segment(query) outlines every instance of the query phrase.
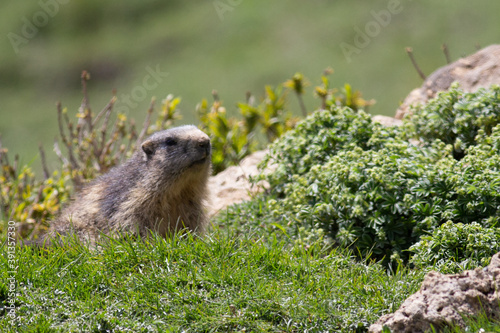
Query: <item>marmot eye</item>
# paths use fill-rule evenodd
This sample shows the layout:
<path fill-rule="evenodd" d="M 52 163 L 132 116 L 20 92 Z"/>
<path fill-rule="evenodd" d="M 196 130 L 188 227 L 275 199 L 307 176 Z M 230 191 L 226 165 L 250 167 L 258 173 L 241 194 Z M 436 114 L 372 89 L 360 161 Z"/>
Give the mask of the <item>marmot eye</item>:
<path fill-rule="evenodd" d="M 165 144 L 168 146 L 173 146 L 177 144 L 177 141 L 176 140 L 172 138 L 168 138 L 167 140 L 166 138 Z"/>

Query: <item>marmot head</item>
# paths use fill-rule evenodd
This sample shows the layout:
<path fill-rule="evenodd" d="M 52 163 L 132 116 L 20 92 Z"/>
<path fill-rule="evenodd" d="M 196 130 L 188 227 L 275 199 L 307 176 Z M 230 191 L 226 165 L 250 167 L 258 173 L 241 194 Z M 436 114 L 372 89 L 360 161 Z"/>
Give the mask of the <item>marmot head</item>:
<path fill-rule="evenodd" d="M 186 125 L 157 132 L 152 135 L 145 141 L 141 144 L 142 152 L 142 158 L 149 170 L 154 169 L 158 177 L 165 180 L 170 183 L 176 180 L 181 174 L 183 179 L 187 180 L 194 177 L 208 178 L 211 168 L 211 150 L 210 137 L 193 125 Z"/>

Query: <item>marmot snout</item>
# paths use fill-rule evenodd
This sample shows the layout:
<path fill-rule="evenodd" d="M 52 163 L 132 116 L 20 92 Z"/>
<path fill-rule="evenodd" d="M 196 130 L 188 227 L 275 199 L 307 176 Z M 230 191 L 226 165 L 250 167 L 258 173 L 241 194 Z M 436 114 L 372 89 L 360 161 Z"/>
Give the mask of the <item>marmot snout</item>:
<path fill-rule="evenodd" d="M 157 132 L 150 136 L 133 155 L 130 159 L 101 176 L 82 189 L 74 203 L 67 207 L 53 224 L 49 235 L 64 234 L 75 232 L 80 238 L 94 241 L 101 232 L 106 233 L 122 231 L 146 235 L 153 230 L 163 236 L 182 228 L 203 233 L 207 223 L 205 208 L 207 197 L 207 181 L 211 171 L 211 148 L 209 136 L 194 126 L 188 125 Z"/>

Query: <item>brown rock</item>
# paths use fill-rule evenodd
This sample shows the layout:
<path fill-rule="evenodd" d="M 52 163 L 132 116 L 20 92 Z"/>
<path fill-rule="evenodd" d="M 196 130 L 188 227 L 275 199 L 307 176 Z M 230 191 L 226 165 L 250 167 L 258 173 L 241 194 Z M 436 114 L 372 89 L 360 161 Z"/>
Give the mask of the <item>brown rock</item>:
<path fill-rule="evenodd" d="M 369 332 L 374 333 L 382 332 L 385 325 L 394 333 L 412 333 L 425 332 L 431 329 L 431 325 L 438 329 L 450 324 L 465 327 L 464 316 L 476 316 L 484 312 L 488 318 L 495 319 L 500 318 L 499 296 L 497 292 L 499 286 L 497 282 L 500 275 L 500 252 L 493 256 L 489 266 L 484 269 L 477 269 L 463 272 L 459 274 L 445 275 L 435 272 L 428 273 L 423 282 L 420 290 L 408 298 L 395 313 L 382 316 L 378 321 L 369 328 Z"/>
<path fill-rule="evenodd" d="M 414 90 L 406 97 L 404 101 L 398 109 L 395 117 L 400 120 L 409 112 L 410 106 L 420 103 L 424 103 L 436 96 L 437 92 L 448 90 L 452 83 L 456 81 L 465 92 L 474 92 L 483 87 L 488 87 L 494 84 L 500 84 L 500 45 L 491 45 L 466 58 L 462 58 L 446 66 L 440 68 L 427 77 L 422 86 Z"/>
<path fill-rule="evenodd" d="M 242 202 L 246 200 L 250 200 L 254 195 L 260 192 L 268 185 L 262 181 L 253 186 L 249 180 L 250 176 L 258 176 L 260 172 L 257 167 L 267 153 L 267 150 L 261 150 L 254 153 L 243 159 L 238 166 L 232 166 L 209 179 L 209 186 L 212 196 L 212 203 L 209 215 L 213 216 L 230 205 Z"/>

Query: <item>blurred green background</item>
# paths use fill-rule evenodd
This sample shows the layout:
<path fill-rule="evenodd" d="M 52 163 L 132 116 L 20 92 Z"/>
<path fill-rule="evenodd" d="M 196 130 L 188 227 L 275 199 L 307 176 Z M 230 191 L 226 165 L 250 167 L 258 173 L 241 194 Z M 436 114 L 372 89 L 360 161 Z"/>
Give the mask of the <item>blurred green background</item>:
<path fill-rule="evenodd" d="M 393 115 L 400 101 L 413 89 L 422 83 L 405 52 L 405 47 L 411 46 L 422 70 L 428 74 L 446 63 L 440 47 L 444 42 L 448 45 L 452 60 L 473 53 L 478 48 L 500 42 L 500 1 L 429 0 L 415 1 L 408 0 L 360 1 L 295 0 L 281 1 L 248 0 L 170 1 L 150 0 L 51 0 L 29 1 L 3 0 L 0 4 L 0 90 L 0 132 L 3 144 L 13 153 L 19 153 L 26 164 L 36 157 L 39 141 L 49 152 L 57 130 L 55 102 L 59 101 L 74 114 L 81 101 L 80 72 L 85 69 L 91 73 L 90 101 L 94 111 L 99 111 L 111 97 L 113 88 L 117 90 L 118 107 L 141 125 L 151 97 L 156 96 L 160 100 L 170 93 L 181 96 L 182 123 L 195 122 L 195 106 L 203 98 L 210 99 L 212 90 L 216 89 L 230 112 L 236 112 L 236 102 L 244 100 L 247 90 L 259 97 L 263 94 L 264 84 L 278 85 L 297 72 L 303 73 L 313 85 L 318 84 L 322 71 L 329 66 L 334 69 L 332 83 L 339 87 L 348 82 L 367 99 L 375 99 L 377 103 L 370 110 L 372 114 Z M 309 89 L 306 103 L 311 110 L 318 105 Z M 341 47 L 348 44 L 358 49 L 347 58 Z M 299 113 L 298 107 L 292 97 L 289 107 Z M 360 37 L 358 32 L 367 29 L 372 36 Z M 161 75 L 152 76 L 153 71 L 160 71 Z M 35 158 L 34 168 L 40 163 Z M 126 95 L 131 95 L 128 105 Z"/>

